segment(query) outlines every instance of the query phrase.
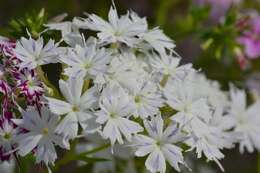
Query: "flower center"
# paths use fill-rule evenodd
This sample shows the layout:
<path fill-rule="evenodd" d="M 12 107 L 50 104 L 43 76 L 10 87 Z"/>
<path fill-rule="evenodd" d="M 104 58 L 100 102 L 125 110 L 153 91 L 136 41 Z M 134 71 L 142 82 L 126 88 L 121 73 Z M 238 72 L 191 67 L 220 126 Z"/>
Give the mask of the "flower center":
<path fill-rule="evenodd" d="M 86 69 L 87 69 L 91 68 L 92 64 L 89 62 L 85 64 L 84 67 Z"/>
<path fill-rule="evenodd" d="M 76 106 L 73 106 L 72 110 L 74 111 L 72 112 L 78 112 L 79 110 L 80 109 Z"/>
<path fill-rule="evenodd" d="M 43 128 L 42 131 L 43 136 L 44 135 L 48 135 L 49 131 L 49 129 L 47 128 Z"/>
<path fill-rule="evenodd" d="M 113 112 L 111 113 L 110 114 L 111 119 L 112 118 L 116 118 L 116 114 L 117 113 Z"/>
<path fill-rule="evenodd" d="M 5 133 L 3 136 L 4 139 L 7 140 L 11 139 L 11 134 L 9 133 Z"/>
<path fill-rule="evenodd" d="M 110 48 L 114 49 L 118 49 L 120 46 L 120 44 L 116 42 L 115 43 L 111 43 Z"/>
<path fill-rule="evenodd" d="M 137 95 L 134 100 L 135 100 L 136 103 L 140 103 L 141 101 L 141 97 L 138 95 Z"/>

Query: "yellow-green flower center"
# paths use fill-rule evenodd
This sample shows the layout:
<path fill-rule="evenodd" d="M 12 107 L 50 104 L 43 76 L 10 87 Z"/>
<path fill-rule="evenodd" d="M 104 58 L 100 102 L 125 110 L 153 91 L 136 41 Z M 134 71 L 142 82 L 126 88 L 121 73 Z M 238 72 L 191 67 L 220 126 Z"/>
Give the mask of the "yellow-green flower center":
<path fill-rule="evenodd" d="M 49 131 L 49 129 L 47 128 L 43 128 L 42 131 L 43 136 L 44 135 L 48 135 Z"/>
<path fill-rule="evenodd" d="M 80 109 L 76 106 L 75 106 L 72 108 L 73 112 L 78 112 L 79 110 Z"/>
<path fill-rule="evenodd" d="M 11 134 L 9 133 L 5 133 L 3 137 L 3 138 L 7 140 L 11 139 Z"/>
<path fill-rule="evenodd" d="M 141 97 L 137 95 L 134 100 L 135 100 L 136 103 L 140 103 L 141 101 Z"/>

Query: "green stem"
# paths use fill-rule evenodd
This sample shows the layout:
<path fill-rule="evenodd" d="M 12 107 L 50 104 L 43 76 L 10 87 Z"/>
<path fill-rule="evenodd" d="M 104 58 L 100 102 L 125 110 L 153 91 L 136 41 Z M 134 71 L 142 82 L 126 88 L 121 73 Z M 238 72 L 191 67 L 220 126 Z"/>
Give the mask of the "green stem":
<path fill-rule="evenodd" d="M 257 167 L 257 173 L 260 173 L 260 153 L 257 153 L 257 157 L 256 155 L 257 159 L 257 163 L 256 161 Z"/>
<path fill-rule="evenodd" d="M 84 157 L 84 156 L 92 154 L 105 149 L 109 147 L 111 145 L 109 144 L 106 144 L 102 145 L 98 147 L 88 151 L 78 154 L 74 154 L 75 151 L 72 151 L 76 149 L 73 149 L 66 154 L 61 160 L 57 161 L 53 170 L 54 170 L 54 172 L 58 170 L 61 167 L 59 166 L 65 165 L 72 161 L 77 160 L 77 158 Z M 72 143 L 72 148 L 75 148 L 77 142 L 74 142 L 74 146 Z"/>
<path fill-rule="evenodd" d="M 110 147 L 110 143 L 106 144 L 105 144 L 93 149 L 89 151 L 84 152 L 78 155 L 83 155 L 81 156 L 92 154 L 105 149 L 109 147 Z"/>

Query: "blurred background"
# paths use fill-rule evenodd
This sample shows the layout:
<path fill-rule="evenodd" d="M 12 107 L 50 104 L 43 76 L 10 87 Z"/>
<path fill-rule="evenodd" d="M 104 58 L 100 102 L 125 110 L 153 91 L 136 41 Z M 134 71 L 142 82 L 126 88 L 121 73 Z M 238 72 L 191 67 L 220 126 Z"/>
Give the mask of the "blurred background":
<path fill-rule="evenodd" d="M 170 37 L 175 41 L 177 51 L 183 58 L 183 63 L 193 62 L 195 67 L 202 70 L 209 78 L 220 81 L 224 90 L 232 80 L 238 86 L 248 89 L 250 92 L 259 93 L 260 89 L 260 64 L 259 60 L 260 54 L 256 53 L 255 58 L 247 54 L 246 49 L 248 45 L 238 42 L 238 38 L 242 37 L 244 32 L 251 25 L 247 25 L 251 16 L 258 16 L 260 11 L 260 2 L 256 0 L 155 0 L 114 0 L 120 14 L 124 14 L 130 9 L 136 12 L 141 16 L 146 16 L 151 27 L 159 26 Z M 103 17 L 107 16 L 108 11 L 111 5 L 111 0 L 0 0 L 0 35 L 17 38 L 17 35 L 12 35 L 12 31 L 18 33 L 23 31 L 19 29 L 23 22 L 33 26 L 28 28 L 37 32 L 38 28 L 32 24 L 35 16 L 44 8 L 47 19 L 39 22 L 46 22 L 53 17 L 65 13 L 69 14 L 65 20 L 69 20 L 76 16 L 83 16 L 83 12 L 98 14 Z M 257 153 L 247 154 L 249 153 L 239 154 L 237 147 L 234 150 L 224 151 L 226 158 L 220 163 L 222 163 L 226 173 L 260 173 L 260 158 Z M 196 167 L 193 171 L 195 173 L 216 173 L 221 171 L 214 163 L 207 164 L 207 168 L 202 167 L 199 160 Z M 255 34 L 260 45 L 260 32 Z M 66 167 L 60 172 L 67 172 L 72 168 Z M 260 46 L 254 48 L 260 50 Z"/>

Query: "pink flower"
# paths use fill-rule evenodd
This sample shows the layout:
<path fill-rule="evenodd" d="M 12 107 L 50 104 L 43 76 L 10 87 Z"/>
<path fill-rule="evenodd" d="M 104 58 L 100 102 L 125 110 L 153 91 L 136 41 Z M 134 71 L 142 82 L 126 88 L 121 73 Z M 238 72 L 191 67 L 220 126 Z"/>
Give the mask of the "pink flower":
<path fill-rule="evenodd" d="M 238 42 L 244 46 L 245 48 L 245 55 L 250 59 L 255 59 L 260 57 L 260 15 L 255 15 L 254 17 L 253 15 L 249 22 L 249 29 L 243 32 L 241 36 L 238 38 Z"/>
<path fill-rule="evenodd" d="M 16 87 L 20 89 L 21 94 L 23 94 L 26 98 L 29 104 L 32 105 L 33 105 L 40 101 L 40 99 L 43 94 L 44 90 L 42 82 L 38 79 L 36 74 L 34 70 L 24 69 L 23 70 L 14 72 L 14 77 L 16 78 L 17 82 Z"/>
<path fill-rule="evenodd" d="M 233 5 L 239 4 L 242 0 L 194 0 L 196 4 L 197 4 L 201 6 L 208 5 L 211 7 L 211 17 L 216 20 L 220 19 L 223 15 L 224 16 L 228 9 Z"/>
<path fill-rule="evenodd" d="M 13 52 L 14 47 L 15 49 L 16 43 L 15 41 L 12 41 L 4 37 L 0 37 L 0 52 L 6 56 L 13 57 L 15 56 Z"/>

